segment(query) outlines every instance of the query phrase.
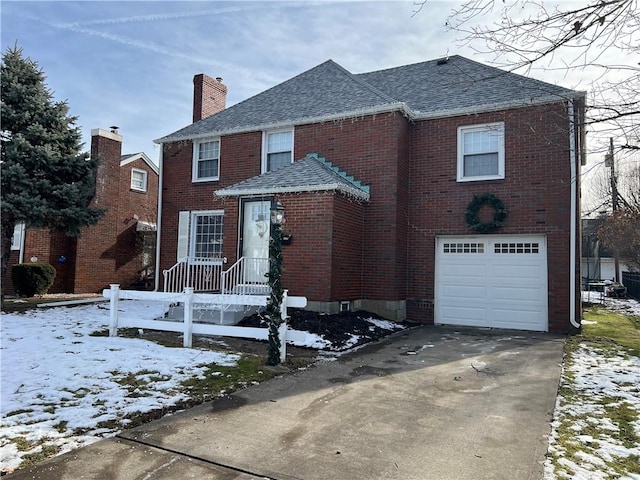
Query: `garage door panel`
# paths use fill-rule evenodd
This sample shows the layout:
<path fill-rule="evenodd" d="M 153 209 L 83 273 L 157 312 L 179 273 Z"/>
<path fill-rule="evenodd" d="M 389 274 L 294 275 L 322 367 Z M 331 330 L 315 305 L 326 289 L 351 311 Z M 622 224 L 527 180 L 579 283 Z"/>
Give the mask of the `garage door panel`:
<path fill-rule="evenodd" d="M 469 325 L 471 321 L 478 325 L 483 325 L 486 321 L 486 315 L 483 309 L 470 307 L 452 306 L 444 306 L 444 314 L 449 318 L 457 318 L 460 322 L 465 321 L 464 325 Z M 461 322 L 456 324 L 462 324 Z"/>
<path fill-rule="evenodd" d="M 525 330 L 540 330 L 539 325 L 540 312 L 538 310 L 513 312 L 511 309 L 507 310 L 495 309 L 492 313 L 492 327 L 499 328 L 514 328 L 514 324 L 518 324 L 518 329 Z"/>
<path fill-rule="evenodd" d="M 486 287 L 482 285 L 460 285 L 450 284 L 442 287 L 442 297 L 445 302 L 450 301 L 454 303 L 458 303 L 458 299 L 462 294 L 467 298 L 479 300 L 486 298 Z"/>
<path fill-rule="evenodd" d="M 473 237 L 455 237 L 439 238 L 436 247 L 436 300 L 435 311 L 436 323 L 481 326 L 546 331 L 548 327 L 546 244 L 544 236 L 487 236 Z"/>
<path fill-rule="evenodd" d="M 523 283 L 533 281 L 538 282 L 541 276 L 542 270 L 539 264 L 520 264 L 514 265 L 513 263 L 509 265 L 491 265 L 491 277 L 488 278 L 492 283 L 507 282 Z"/>
<path fill-rule="evenodd" d="M 539 305 L 542 299 L 542 294 L 541 290 L 537 290 L 537 295 L 535 289 L 528 285 L 512 285 L 508 286 L 497 286 L 492 288 L 492 299 L 495 301 L 505 300 L 509 303 L 519 302 L 526 303 L 531 303 Z"/>
<path fill-rule="evenodd" d="M 487 266 L 484 262 L 479 264 L 472 262 L 468 264 L 457 264 L 452 261 L 448 263 L 448 267 L 443 273 L 442 278 L 444 282 L 449 279 L 457 281 L 455 282 L 474 279 L 482 279 L 486 278 L 487 272 Z M 458 259 L 454 260 L 458 262 Z"/>

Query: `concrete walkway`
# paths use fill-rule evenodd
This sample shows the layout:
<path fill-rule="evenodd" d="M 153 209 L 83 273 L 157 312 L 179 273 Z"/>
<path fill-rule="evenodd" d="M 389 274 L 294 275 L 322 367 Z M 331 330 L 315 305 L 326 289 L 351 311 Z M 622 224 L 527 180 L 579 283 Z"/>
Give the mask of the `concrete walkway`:
<path fill-rule="evenodd" d="M 8 476 L 8 479 L 256 479 L 381 479 L 388 480 L 541 479 L 560 373 L 564 337 L 547 334 L 440 327 L 420 327 L 402 333 L 331 362 L 323 362 L 311 368 L 260 384 L 219 400 L 156 421 Z"/>

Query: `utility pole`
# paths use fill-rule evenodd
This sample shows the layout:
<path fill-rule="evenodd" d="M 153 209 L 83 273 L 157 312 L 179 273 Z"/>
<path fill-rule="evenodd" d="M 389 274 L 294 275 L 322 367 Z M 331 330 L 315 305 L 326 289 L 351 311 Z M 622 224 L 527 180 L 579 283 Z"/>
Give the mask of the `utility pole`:
<path fill-rule="evenodd" d="M 610 178 L 612 198 L 612 205 L 613 215 L 618 209 L 617 180 L 615 170 L 615 163 L 613 142 L 613 138 L 610 137 L 609 153 L 605 157 L 605 166 L 606 166 L 611 168 L 611 174 Z M 614 261 L 615 275 L 614 280 L 616 283 L 620 283 L 619 272 L 619 263 L 617 253 L 614 248 Z"/>

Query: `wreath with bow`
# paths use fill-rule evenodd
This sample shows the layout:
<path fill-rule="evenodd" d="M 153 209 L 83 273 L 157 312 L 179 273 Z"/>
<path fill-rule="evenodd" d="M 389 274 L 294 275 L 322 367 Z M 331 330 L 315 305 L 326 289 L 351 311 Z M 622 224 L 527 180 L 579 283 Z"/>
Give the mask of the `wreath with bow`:
<path fill-rule="evenodd" d="M 479 233 L 490 233 L 502 227 L 507 216 L 508 212 L 503 202 L 493 194 L 489 193 L 474 195 L 473 200 L 468 204 L 465 216 L 466 221 L 468 226 Z M 489 222 L 481 222 L 479 216 L 480 209 L 485 205 L 489 205 L 493 210 L 493 219 Z"/>

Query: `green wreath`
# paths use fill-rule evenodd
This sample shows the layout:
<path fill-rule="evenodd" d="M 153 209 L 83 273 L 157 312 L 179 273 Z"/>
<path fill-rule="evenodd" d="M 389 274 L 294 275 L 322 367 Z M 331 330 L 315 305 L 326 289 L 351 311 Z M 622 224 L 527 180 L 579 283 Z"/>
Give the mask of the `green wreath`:
<path fill-rule="evenodd" d="M 465 216 L 466 221 L 468 226 L 479 233 L 487 233 L 492 232 L 502 227 L 507 216 L 508 212 L 503 202 L 493 194 L 489 193 L 474 195 L 473 200 L 468 204 Z M 494 211 L 492 222 L 480 222 L 479 215 L 480 208 L 485 204 L 491 206 Z"/>

